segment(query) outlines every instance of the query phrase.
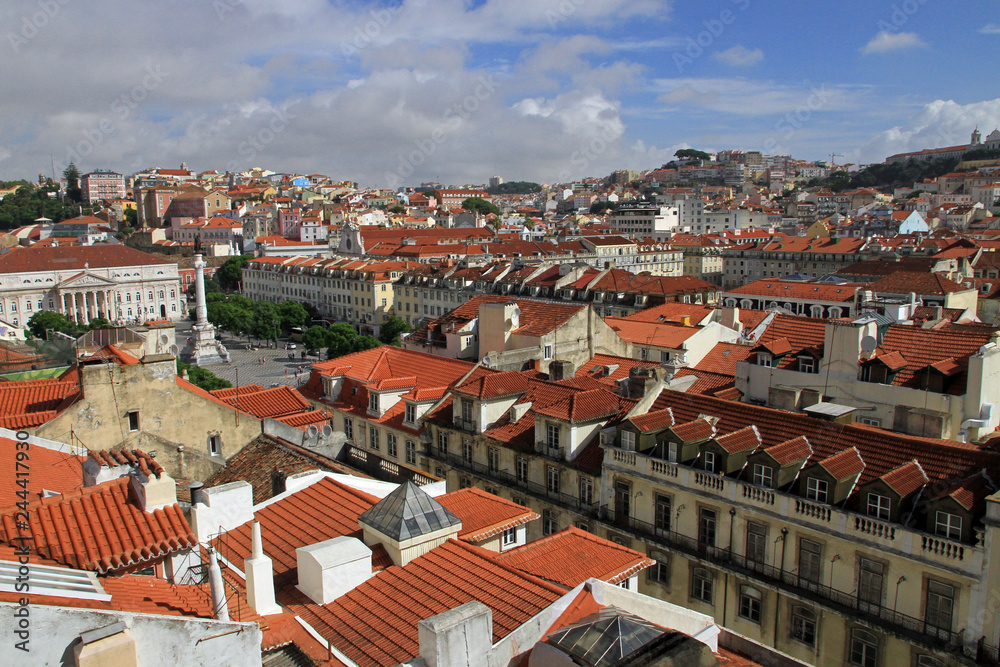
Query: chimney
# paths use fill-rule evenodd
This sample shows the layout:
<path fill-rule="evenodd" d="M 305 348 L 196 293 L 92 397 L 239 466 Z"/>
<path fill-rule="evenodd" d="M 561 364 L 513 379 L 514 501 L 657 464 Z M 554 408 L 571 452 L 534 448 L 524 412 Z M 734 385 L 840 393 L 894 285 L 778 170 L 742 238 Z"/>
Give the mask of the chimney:
<path fill-rule="evenodd" d="M 648 367 L 636 366 L 630 369 L 627 387 L 627 393 L 629 398 L 641 398 L 646 395 L 647 391 L 655 385 L 657 380 L 654 369 Z"/>
<path fill-rule="evenodd" d="M 251 557 L 244 560 L 244 567 L 248 601 L 250 605 L 259 615 L 263 616 L 280 613 L 282 608 L 275 603 L 272 560 L 263 553 L 262 545 L 260 522 L 255 520 L 252 525 L 252 552 Z"/>
<path fill-rule="evenodd" d="M 549 365 L 548 372 L 550 381 L 560 381 L 572 376 L 573 372 L 573 367 L 572 362 L 565 360 L 552 360 Z"/>
<path fill-rule="evenodd" d="M 196 505 L 193 498 L 190 517 L 193 530 L 199 542 L 206 542 L 219 533 L 228 531 L 254 519 L 252 486 L 244 480 L 232 483 L 200 490 L 200 501 Z"/>
<path fill-rule="evenodd" d="M 207 549 L 209 558 L 209 575 L 210 591 L 213 607 L 214 619 L 222 621 L 229 621 L 228 604 L 225 594 L 224 585 L 221 571 L 214 548 L 208 545 Z"/>
<path fill-rule="evenodd" d="M 420 656 L 429 667 L 485 667 L 492 647 L 492 610 L 480 601 L 471 601 L 450 610 L 418 622 L 418 632 Z"/>
<path fill-rule="evenodd" d="M 691 325 L 691 317 L 686 315 L 682 317 L 682 325 L 686 327 L 690 327 Z"/>
<path fill-rule="evenodd" d="M 298 577 L 298 589 L 318 604 L 326 604 L 333 601 L 352 590 L 372 576 L 372 551 L 360 539 L 342 536 L 296 549 Z"/>

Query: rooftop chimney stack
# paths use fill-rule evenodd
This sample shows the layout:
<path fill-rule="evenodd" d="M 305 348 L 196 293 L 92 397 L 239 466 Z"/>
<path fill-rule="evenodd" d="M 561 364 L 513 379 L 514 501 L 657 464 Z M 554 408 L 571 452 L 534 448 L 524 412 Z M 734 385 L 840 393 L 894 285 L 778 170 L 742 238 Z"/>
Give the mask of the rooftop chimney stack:
<path fill-rule="evenodd" d="M 282 608 L 275 603 L 272 560 L 264 554 L 262 547 L 261 529 L 259 521 L 255 520 L 252 525 L 252 553 L 250 558 L 245 559 L 244 564 L 248 601 L 250 605 L 259 615 L 263 616 L 280 613 Z"/>
<path fill-rule="evenodd" d="M 222 621 L 229 621 L 228 604 L 225 594 L 224 585 L 221 571 L 214 548 L 210 546 L 207 548 L 209 559 L 209 575 L 210 591 L 213 607 L 214 619 Z"/>
<path fill-rule="evenodd" d="M 333 601 L 352 590 L 372 576 L 372 551 L 360 539 L 342 536 L 296 549 L 298 577 L 298 589 L 318 604 L 326 604 Z"/>
<path fill-rule="evenodd" d="M 429 667 L 478 667 L 487 665 L 487 658 L 492 648 L 492 610 L 481 602 L 471 601 L 450 610 L 418 622 L 418 631 L 420 655 Z"/>

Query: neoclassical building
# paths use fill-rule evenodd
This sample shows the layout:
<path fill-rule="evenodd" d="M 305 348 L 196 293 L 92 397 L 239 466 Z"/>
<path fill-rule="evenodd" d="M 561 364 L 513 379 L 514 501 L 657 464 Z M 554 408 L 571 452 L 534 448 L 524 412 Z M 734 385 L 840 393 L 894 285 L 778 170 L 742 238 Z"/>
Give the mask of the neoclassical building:
<path fill-rule="evenodd" d="M 177 320 L 184 315 L 184 298 L 180 284 L 177 264 L 125 246 L 104 244 L 89 246 L 18 247 L 0 255 L 0 317 L 16 326 L 24 326 L 34 313 L 40 310 L 48 310 L 64 313 L 76 322 L 88 322 L 95 317 L 104 317 L 112 321 L 144 321 L 160 319 Z"/>

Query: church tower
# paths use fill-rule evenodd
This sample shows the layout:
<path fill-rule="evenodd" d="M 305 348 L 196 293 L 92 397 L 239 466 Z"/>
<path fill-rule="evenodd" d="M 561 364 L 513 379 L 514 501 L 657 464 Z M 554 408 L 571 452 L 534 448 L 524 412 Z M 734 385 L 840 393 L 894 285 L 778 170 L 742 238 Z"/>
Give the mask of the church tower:
<path fill-rule="evenodd" d="M 977 127 L 975 128 L 971 136 L 971 146 L 977 146 L 981 145 L 981 134 Z"/>

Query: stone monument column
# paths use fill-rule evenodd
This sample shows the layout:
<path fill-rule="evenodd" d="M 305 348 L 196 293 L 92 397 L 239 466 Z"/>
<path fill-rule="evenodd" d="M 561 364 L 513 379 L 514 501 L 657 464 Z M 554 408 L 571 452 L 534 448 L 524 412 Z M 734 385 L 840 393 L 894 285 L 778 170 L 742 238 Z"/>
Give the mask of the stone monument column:
<path fill-rule="evenodd" d="M 207 321 L 207 311 L 204 282 L 204 269 L 206 265 L 202 256 L 199 252 L 195 257 L 194 265 L 195 271 L 195 288 L 196 306 L 195 313 L 196 321 L 193 327 L 193 334 L 183 353 L 194 364 L 201 366 L 230 362 L 229 352 L 220 342 L 216 340 L 214 326 Z"/>
<path fill-rule="evenodd" d="M 196 318 L 196 325 L 207 325 L 207 309 L 205 296 L 204 277 L 204 269 L 206 265 L 201 254 L 196 254 L 194 263 L 195 273 Z"/>

